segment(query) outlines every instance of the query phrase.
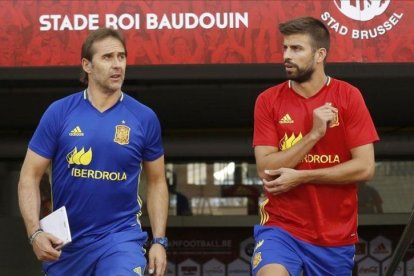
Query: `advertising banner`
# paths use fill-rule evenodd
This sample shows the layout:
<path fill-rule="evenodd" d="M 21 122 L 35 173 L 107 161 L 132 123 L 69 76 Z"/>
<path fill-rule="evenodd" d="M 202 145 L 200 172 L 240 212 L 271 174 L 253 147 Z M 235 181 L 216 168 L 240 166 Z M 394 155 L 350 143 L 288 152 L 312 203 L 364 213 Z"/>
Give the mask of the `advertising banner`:
<path fill-rule="evenodd" d="M 374 63 L 414 62 L 414 1 L 398 0 L 273 0 L 249 1 L 245 0 L 163 1 L 99 1 L 95 0 L 75 1 L 62 1 L 11 0 L 0 2 L 0 67 L 51 66 L 71 66 L 80 64 L 80 50 L 82 42 L 88 33 L 101 27 L 108 27 L 122 30 L 127 40 L 129 65 L 192 64 L 247 64 L 282 63 L 282 37 L 277 29 L 279 23 L 301 16 L 311 16 L 322 20 L 330 30 L 332 45 L 327 62 L 342 63 L 351 62 Z"/>

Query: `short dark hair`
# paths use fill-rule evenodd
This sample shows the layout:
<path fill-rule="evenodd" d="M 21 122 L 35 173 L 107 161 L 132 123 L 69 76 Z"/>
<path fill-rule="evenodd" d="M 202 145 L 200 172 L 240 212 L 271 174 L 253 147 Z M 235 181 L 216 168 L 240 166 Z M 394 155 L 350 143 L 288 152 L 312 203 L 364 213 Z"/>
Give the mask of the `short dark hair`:
<path fill-rule="evenodd" d="M 125 39 L 123 35 L 119 31 L 109 28 L 100 28 L 90 33 L 85 40 L 82 46 L 81 53 L 81 60 L 84 58 L 90 61 L 95 53 L 93 49 L 93 44 L 98 41 L 100 41 L 108 37 L 112 37 L 120 41 L 124 47 L 125 55 L 127 55 L 127 51 Z M 88 84 L 88 76 L 86 72 L 82 68 L 80 79 L 81 82 L 86 85 Z"/>
<path fill-rule="evenodd" d="M 302 17 L 294 19 L 279 24 L 279 31 L 284 35 L 303 34 L 307 34 L 311 37 L 311 41 L 312 45 L 315 49 L 324 48 L 329 52 L 330 44 L 330 34 L 328 28 L 319 20 L 315 18 L 311 17 Z"/>

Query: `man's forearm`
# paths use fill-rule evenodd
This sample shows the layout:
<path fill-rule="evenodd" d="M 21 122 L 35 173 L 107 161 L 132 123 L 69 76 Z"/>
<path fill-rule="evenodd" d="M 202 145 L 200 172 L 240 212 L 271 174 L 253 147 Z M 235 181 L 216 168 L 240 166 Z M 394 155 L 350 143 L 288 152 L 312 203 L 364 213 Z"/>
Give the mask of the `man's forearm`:
<path fill-rule="evenodd" d="M 18 187 L 19 207 L 26 226 L 27 233 L 30 235 L 39 228 L 39 222 L 40 206 L 41 202 L 39 185 L 42 177 L 50 163 L 50 160 L 41 156 L 29 149 L 28 150 L 21 169 Z"/>
<path fill-rule="evenodd" d="M 319 169 L 309 170 L 305 170 L 301 171 L 303 175 L 303 182 L 306 183 L 335 184 L 343 184 L 359 182 L 367 181 L 373 178 L 375 167 L 375 163 L 366 163 L 361 160 L 349 160 L 349 161 L 342 163 L 332 167 Z"/>
<path fill-rule="evenodd" d="M 319 138 L 313 134 L 309 133 L 302 138 L 299 142 L 295 144 L 291 147 L 285 150 L 279 151 L 275 150 L 275 151 L 267 154 L 263 154 L 256 152 L 256 157 L 257 167 L 258 173 L 261 178 L 265 178 L 264 170 L 269 169 L 278 169 L 282 167 L 287 168 L 295 168 L 304 158 L 319 140 Z"/>
<path fill-rule="evenodd" d="M 27 185 L 21 180 L 18 187 L 19 203 L 20 210 L 25 224 L 28 235 L 30 235 L 34 232 L 39 228 L 40 201 L 40 192 L 36 185 Z"/>
<path fill-rule="evenodd" d="M 148 191 L 147 202 L 148 212 L 150 220 L 152 232 L 154 237 L 164 237 L 165 235 L 168 214 L 169 198 L 168 191 L 166 183 L 163 181 L 159 181 L 161 182 L 149 184 Z"/>

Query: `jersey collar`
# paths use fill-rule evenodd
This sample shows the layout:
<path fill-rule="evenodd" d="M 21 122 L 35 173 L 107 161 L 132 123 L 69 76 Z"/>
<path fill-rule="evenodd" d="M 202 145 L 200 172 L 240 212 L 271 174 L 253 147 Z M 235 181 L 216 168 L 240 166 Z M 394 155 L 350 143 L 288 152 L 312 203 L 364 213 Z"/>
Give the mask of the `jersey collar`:
<path fill-rule="evenodd" d="M 87 94 L 87 90 L 86 88 L 83 92 L 83 96 L 84 100 L 89 100 L 88 93 Z M 119 99 L 120 102 L 122 102 L 124 97 L 124 92 L 121 91 L 121 95 Z"/>
<path fill-rule="evenodd" d="M 328 75 L 326 81 L 325 85 L 328 86 L 329 86 L 331 81 L 331 77 L 329 76 Z M 289 80 L 288 83 L 288 87 L 291 88 L 292 88 L 292 80 Z"/>

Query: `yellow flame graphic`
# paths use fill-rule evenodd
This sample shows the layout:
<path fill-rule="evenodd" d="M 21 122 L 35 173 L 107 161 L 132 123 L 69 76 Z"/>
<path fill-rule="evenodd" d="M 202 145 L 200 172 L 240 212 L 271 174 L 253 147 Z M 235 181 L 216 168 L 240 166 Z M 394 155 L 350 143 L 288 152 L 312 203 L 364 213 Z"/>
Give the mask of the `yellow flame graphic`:
<path fill-rule="evenodd" d="M 85 152 L 84 148 L 83 148 L 79 151 L 78 152 L 76 146 L 67 156 L 67 158 L 66 158 L 69 165 L 73 164 L 80 165 L 89 165 L 92 160 L 92 150 L 90 147 L 89 150 Z"/>
<path fill-rule="evenodd" d="M 77 152 L 77 147 L 76 147 L 70 152 L 69 153 L 66 157 L 66 159 L 69 165 L 73 164 L 72 156 Z"/>
<path fill-rule="evenodd" d="M 285 134 L 280 143 L 282 145 L 280 146 L 282 151 L 290 148 L 298 142 L 303 138 L 301 131 L 297 137 L 296 137 L 294 133 L 293 133 L 289 138 L 285 132 Z"/>
<path fill-rule="evenodd" d="M 75 164 L 80 165 L 80 158 L 85 152 L 84 153 L 84 148 L 83 148 L 78 152 L 74 153 L 72 156 L 72 162 Z"/>

